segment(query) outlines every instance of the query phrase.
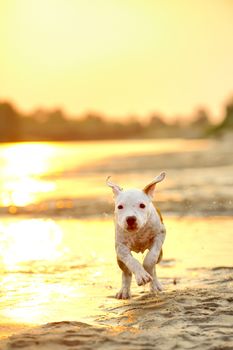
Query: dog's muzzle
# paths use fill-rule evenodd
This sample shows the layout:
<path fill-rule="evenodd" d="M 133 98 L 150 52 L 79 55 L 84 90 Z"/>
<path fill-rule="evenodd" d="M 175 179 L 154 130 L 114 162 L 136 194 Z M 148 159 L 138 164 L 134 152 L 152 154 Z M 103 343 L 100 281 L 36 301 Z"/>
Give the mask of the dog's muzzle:
<path fill-rule="evenodd" d="M 137 223 L 137 219 L 136 216 L 128 216 L 126 219 L 127 226 L 127 230 L 129 231 L 133 231 L 137 229 L 138 227 Z"/>

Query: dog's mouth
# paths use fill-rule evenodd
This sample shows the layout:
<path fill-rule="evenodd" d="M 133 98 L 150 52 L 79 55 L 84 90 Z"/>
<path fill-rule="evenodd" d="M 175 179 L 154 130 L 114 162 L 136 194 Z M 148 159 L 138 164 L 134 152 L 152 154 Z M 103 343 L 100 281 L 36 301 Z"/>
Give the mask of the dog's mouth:
<path fill-rule="evenodd" d="M 135 224 L 127 225 L 127 231 L 132 232 L 137 231 L 138 230 L 138 226 L 135 222 Z"/>

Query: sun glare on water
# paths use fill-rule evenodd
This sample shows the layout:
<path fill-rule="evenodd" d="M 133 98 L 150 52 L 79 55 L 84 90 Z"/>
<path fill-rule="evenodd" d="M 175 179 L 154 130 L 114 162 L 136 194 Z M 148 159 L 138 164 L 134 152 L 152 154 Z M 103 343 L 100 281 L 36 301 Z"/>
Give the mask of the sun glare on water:
<path fill-rule="evenodd" d="M 40 175 L 46 170 L 47 166 L 47 162 L 49 158 L 53 152 L 52 148 L 49 144 L 35 143 L 25 143 L 21 144 L 16 144 L 11 146 L 7 148 L 3 151 L 3 155 L 6 160 L 7 164 L 5 172 L 9 175 L 13 174 L 17 174 L 17 176 L 22 177 L 32 175 Z"/>
<path fill-rule="evenodd" d="M 7 146 L 2 149 L 3 169 L 2 175 L 5 180 L 2 185 L 3 187 L 1 195 L 1 201 L 4 206 L 8 206 L 12 205 L 19 206 L 24 206 L 32 202 L 35 198 L 38 192 L 47 192 L 54 189 L 54 183 L 47 181 L 42 181 L 38 178 L 47 171 L 49 167 L 49 160 L 54 153 L 53 147 L 48 144 L 34 143 L 26 143 L 24 144 L 16 144 L 11 146 Z"/>
<path fill-rule="evenodd" d="M 25 207 L 31 204 L 45 203 L 52 199 L 69 198 L 75 198 L 87 196 L 93 196 L 93 194 L 102 195 L 106 176 L 100 172 L 98 174 L 98 167 L 105 166 L 107 160 L 110 161 L 115 158 L 126 157 L 135 155 L 154 154 L 169 152 L 179 152 L 182 150 L 193 150 L 202 149 L 208 147 L 209 142 L 201 140 L 193 142 L 192 140 L 188 141 L 176 139 L 175 143 L 170 140 L 153 141 L 149 140 L 137 141 L 139 140 L 124 141 L 124 147 L 119 147 L 119 141 L 59 143 L 33 142 L 1 145 L 0 150 L 0 174 L 2 181 L 0 184 L 0 206 L 8 207 L 11 213 L 16 213 L 19 207 Z M 90 176 L 82 176 L 85 169 Z M 97 173 L 94 171 L 97 164 Z"/>
<path fill-rule="evenodd" d="M 63 233 L 59 226 L 49 219 L 45 221 L 33 219 L 31 220 L 25 220 L 18 222 L 9 224 L 8 226 L 0 225 L 0 254 L 1 258 L 0 260 L 4 270 L 11 271 L 17 270 L 22 263 L 27 262 L 39 261 L 43 260 L 50 261 L 59 258 L 62 253 L 59 249 L 62 239 Z"/>

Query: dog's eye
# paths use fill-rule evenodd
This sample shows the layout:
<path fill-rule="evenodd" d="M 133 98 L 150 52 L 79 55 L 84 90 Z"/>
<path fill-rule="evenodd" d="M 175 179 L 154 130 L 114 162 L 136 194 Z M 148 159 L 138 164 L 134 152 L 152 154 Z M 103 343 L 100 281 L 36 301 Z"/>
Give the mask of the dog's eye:
<path fill-rule="evenodd" d="M 140 203 L 139 207 L 143 209 L 147 206 L 143 203 Z"/>
<path fill-rule="evenodd" d="M 118 205 L 117 209 L 118 208 L 119 209 L 123 209 L 123 205 Z"/>

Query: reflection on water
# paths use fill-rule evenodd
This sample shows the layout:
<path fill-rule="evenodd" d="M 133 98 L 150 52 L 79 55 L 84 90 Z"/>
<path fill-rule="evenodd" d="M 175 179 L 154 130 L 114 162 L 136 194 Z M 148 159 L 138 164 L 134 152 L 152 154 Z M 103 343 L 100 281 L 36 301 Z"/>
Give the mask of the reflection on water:
<path fill-rule="evenodd" d="M 13 271 L 19 269 L 19 265 L 24 262 L 42 260 L 53 260 L 62 254 L 58 251 L 58 247 L 61 242 L 62 234 L 60 227 L 50 220 L 45 221 L 33 219 L 35 220 L 23 220 L 19 222 L 9 223 L 5 228 L 1 223 L 0 228 L 0 260 L 8 271 Z"/>
<path fill-rule="evenodd" d="M 40 175 L 47 171 L 48 167 L 48 162 L 52 155 L 53 155 L 54 151 L 48 144 L 44 143 L 24 143 L 22 144 L 17 144 L 5 146 L 3 150 L 2 155 L 6 161 L 5 167 L 4 171 L 5 175 L 10 176 L 15 175 L 20 178 L 25 176 L 36 175 Z"/>
<path fill-rule="evenodd" d="M 1 201 L 4 206 L 8 206 L 12 205 L 19 206 L 24 206 L 34 201 L 38 192 L 48 192 L 55 189 L 55 185 L 51 182 L 45 181 L 40 181 L 38 177 L 42 175 L 48 171 L 50 164 L 50 160 L 54 154 L 54 149 L 47 144 L 27 143 L 25 144 L 19 144 L 6 146 L 2 146 L 1 153 L 1 163 L 3 163 L 2 171 L 1 175 L 3 182 L 1 194 Z"/>
<path fill-rule="evenodd" d="M 115 260 L 114 243 L 114 229 L 112 220 L 38 220 L 19 220 L 14 218 L 13 222 L 8 218 L 2 220 L 0 232 L 0 249 L 2 257 L 0 268 L 1 273 L 0 320 L 7 322 L 41 323 L 66 319 L 87 321 L 88 317 L 98 315 L 104 312 L 104 308 L 118 302 L 112 299 L 120 285 L 121 275 Z M 232 266 L 232 219 L 223 218 L 195 219 L 187 218 L 182 220 L 165 218 L 168 232 L 164 247 L 164 263 L 158 267 L 158 274 L 167 290 L 175 288 L 172 281 L 176 278 L 178 282 L 177 288 L 185 287 L 183 278 L 187 278 L 192 285 L 192 274 L 200 274 L 199 267 Z M 133 294 L 137 295 L 147 287 L 137 287 L 133 281 Z M 142 261 L 142 255 L 138 253 L 137 258 Z"/>
<path fill-rule="evenodd" d="M 44 143 L 40 142 L 34 143 L 23 143 L 11 145 L 0 145 L 0 174 L 1 178 L 0 189 L 0 206 L 9 207 L 12 213 L 16 210 L 16 206 L 20 207 L 40 201 L 52 198 L 83 197 L 101 193 L 104 185 L 104 179 L 99 177 L 93 170 L 93 166 L 102 160 L 114 157 L 145 154 L 156 154 L 170 152 L 180 152 L 185 150 L 200 149 L 207 147 L 208 143 L 204 141 L 166 140 L 155 141 L 149 140 L 141 141 L 123 141 L 124 146 L 119 147 L 119 141 L 98 142 Z M 90 171 L 84 177 L 79 172 L 84 167 Z"/>
<path fill-rule="evenodd" d="M 65 319 L 86 321 L 89 316 L 104 313 L 104 307 L 117 302 L 112 298 L 119 287 L 121 276 L 115 260 L 113 222 L 108 220 L 81 220 L 61 219 L 51 220 L 24 218 L 19 219 L 15 216 L 1 217 L 0 232 L 0 270 L 1 278 L 0 301 L 0 322 L 18 322 L 41 323 Z M 141 170 L 145 163 L 150 164 L 151 158 L 144 155 L 150 155 L 204 149 L 209 146 L 209 141 L 162 140 L 158 141 L 123 141 L 120 148 L 118 142 L 58 143 L 29 143 L 10 145 L 0 145 L 0 207 L 9 207 L 9 213 L 17 213 L 18 206 L 43 206 L 44 210 L 49 214 L 50 199 L 54 199 L 56 208 L 67 208 L 66 215 L 70 217 L 75 200 L 85 197 L 87 207 L 98 207 L 98 215 L 102 215 L 105 209 L 89 200 L 91 196 L 101 198 L 107 193 L 109 200 L 111 195 L 105 185 L 106 172 L 101 168 L 115 158 L 112 164 L 113 174 L 121 182 L 131 186 L 144 186 L 145 178 L 150 179 L 155 175 L 153 167 Z M 200 272 L 189 269 L 222 265 L 232 265 L 232 236 L 231 231 L 232 219 L 165 219 L 168 232 L 164 250 L 165 263 L 160 265 L 158 273 L 167 288 L 174 288 L 172 281 L 176 277 L 182 288 L 182 278 Z M 230 198 L 231 171 L 232 167 L 222 156 L 222 167 L 215 162 L 208 168 L 185 168 L 185 164 L 192 165 L 193 158 L 187 163 L 187 158 L 182 158 L 182 183 L 180 179 L 180 171 L 174 161 L 167 180 L 163 185 L 163 194 L 167 203 L 171 202 L 174 209 L 179 201 L 172 201 L 173 197 L 183 194 L 184 198 L 195 198 L 197 207 L 208 204 L 209 198 Z M 128 171 L 129 162 L 127 157 L 132 155 L 144 156 L 143 164 L 140 160 L 131 159 L 132 170 Z M 133 291 L 137 296 L 143 288 L 137 287 L 134 281 Z M 186 207 L 182 201 L 181 209 L 182 215 Z M 166 193 L 166 186 L 170 187 Z M 86 209 L 80 208 L 84 213 Z"/>
<path fill-rule="evenodd" d="M 38 323 L 61 319 L 81 319 L 98 312 L 96 298 L 98 294 L 102 301 L 102 290 L 106 291 L 110 282 L 110 272 L 109 267 L 114 256 L 113 233 L 112 223 L 95 221 L 73 221 L 29 220 L 13 220 L 5 219 L 1 227 L 0 234 L 0 248 L 2 259 L 0 264 L 1 278 L 0 319 L 9 322 Z"/>

